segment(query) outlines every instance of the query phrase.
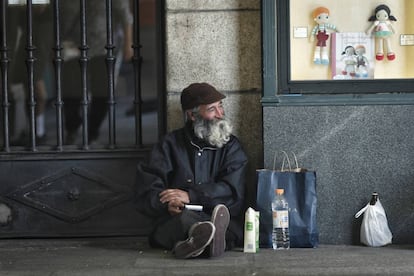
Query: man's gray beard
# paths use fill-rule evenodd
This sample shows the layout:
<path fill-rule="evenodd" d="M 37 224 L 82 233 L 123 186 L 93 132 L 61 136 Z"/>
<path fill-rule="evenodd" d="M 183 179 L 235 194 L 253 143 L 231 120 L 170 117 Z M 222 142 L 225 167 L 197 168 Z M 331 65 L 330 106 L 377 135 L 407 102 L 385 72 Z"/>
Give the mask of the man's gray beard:
<path fill-rule="evenodd" d="M 220 148 L 228 142 L 232 133 L 233 126 L 226 118 L 210 120 L 206 120 L 197 116 L 193 124 L 194 128 L 194 132 L 197 137 L 204 140 L 211 145 L 215 146 Z"/>

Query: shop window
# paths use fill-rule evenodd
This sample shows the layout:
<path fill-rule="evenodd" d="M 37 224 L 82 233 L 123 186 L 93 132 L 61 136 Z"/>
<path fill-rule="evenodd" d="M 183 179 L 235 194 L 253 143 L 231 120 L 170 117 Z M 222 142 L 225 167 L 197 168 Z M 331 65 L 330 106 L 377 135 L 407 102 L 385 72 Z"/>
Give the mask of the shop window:
<path fill-rule="evenodd" d="M 334 1 L 323 0 L 315 1 L 287 0 L 276 1 L 262 0 L 264 93 L 263 103 L 294 104 L 367 104 L 371 103 L 392 104 L 396 103 L 409 104 L 414 103 L 414 68 L 411 63 L 414 56 L 414 19 L 410 14 L 414 7 L 414 2 L 405 0 L 379 2 L 375 1 L 342 0 Z M 391 31 L 390 35 L 377 38 L 375 31 L 385 25 L 385 31 Z"/>

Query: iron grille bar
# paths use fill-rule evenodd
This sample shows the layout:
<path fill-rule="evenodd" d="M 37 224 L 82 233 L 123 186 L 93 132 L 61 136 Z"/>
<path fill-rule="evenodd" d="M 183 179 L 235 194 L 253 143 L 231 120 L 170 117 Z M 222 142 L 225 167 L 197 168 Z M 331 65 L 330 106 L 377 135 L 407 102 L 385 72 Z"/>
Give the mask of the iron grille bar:
<path fill-rule="evenodd" d="M 143 135 L 142 134 L 142 108 L 141 85 L 141 51 L 140 53 L 141 47 L 140 40 L 139 17 L 139 1 L 133 1 L 134 20 L 133 29 L 133 44 L 134 54 L 133 58 L 134 76 L 134 80 L 135 98 L 134 102 L 135 112 L 135 135 L 136 145 L 142 146 Z"/>
<path fill-rule="evenodd" d="M 87 81 L 87 73 L 88 59 L 89 61 L 88 54 L 87 35 L 86 30 L 87 32 L 86 17 L 86 0 L 80 0 L 80 21 L 81 43 L 80 49 L 81 55 L 80 59 L 81 73 L 81 80 L 82 100 L 81 100 L 83 119 L 82 125 L 83 133 L 83 149 L 89 149 L 88 140 L 88 113 L 89 99 Z"/>
<path fill-rule="evenodd" d="M 54 12 L 53 23 L 54 28 L 55 48 L 54 46 L 55 55 L 53 61 L 55 72 L 56 98 L 55 102 L 56 112 L 56 124 L 57 146 L 57 150 L 62 152 L 63 148 L 63 110 L 62 91 L 61 87 L 62 75 L 62 64 L 63 60 L 61 51 L 62 51 L 61 39 L 60 28 L 60 19 L 59 0 L 54 0 L 53 3 Z"/>
<path fill-rule="evenodd" d="M 109 148 L 114 149 L 116 144 L 115 127 L 115 105 L 116 103 L 114 93 L 115 86 L 114 79 L 114 71 L 116 59 L 114 55 L 114 49 L 115 47 L 113 43 L 112 12 L 112 0 L 106 0 L 106 11 L 107 41 L 107 45 L 104 47 L 107 49 L 106 62 L 108 82 L 108 109 L 109 137 Z"/>
<path fill-rule="evenodd" d="M 30 147 L 31 151 L 36 151 L 36 123 L 35 112 L 36 106 L 34 86 L 34 64 L 36 60 L 34 56 L 34 52 L 36 48 L 33 44 L 33 29 L 32 4 L 32 0 L 27 0 L 26 9 L 26 44 L 26 49 L 27 53 L 26 64 L 28 75 L 28 81 L 27 85 L 29 93 L 29 99 L 28 104 L 29 108 L 30 136 Z"/>
<path fill-rule="evenodd" d="M 29 135 L 26 139 L 25 150 L 35 152 L 44 147 L 39 147 L 37 137 L 37 125 L 36 114 L 38 103 L 35 78 L 37 61 L 37 48 L 33 43 L 42 43 L 33 38 L 35 25 L 34 18 L 34 0 L 25 0 L 26 29 L 22 36 L 25 52 L 24 60 L 26 67 L 26 95 L 28 119 L 27 117 Z M 64 102 L 62 82 L 64 65 L 62 37 L 62 21 L 63 17 L 61 9 L 62 2 L 58 0 L 52 0 L 53 26 L 53 43 L 52 47 L 53 53 L 52 61 L 54 68 L 54 78 L 56 134 L 56 141 L 55 150 L 61 152 L 65 151 Z M 80 55 L 78 61 L 80 69 L 80 91 L 76 91 L 80 97 L 79 103 L 81 108 L 82 128 L 82 149 L 87 151 L 90 147 L 89 126 L 89 109 L 91 104 L 88 69 L 90 62 L 87 28 L 87 0 L 78 0 L 80 5 L 79 21 L 80 25 L 80 41 L 79 45 Z M 9 152 L 13 149 L 10 144 L 10 126 L 10 113 L 13 107 L 10 101 L 9 83 L 10 65 L 10 50 L 7 44 L 8 0 L 0 0 L 1 5 L 0 18 L 1 22 L 0 31 L 0 40 L 1 98 L 3 142 L 3 152 Z M 116 110 L 115 71 L 117 59 L 115 52 L 113 21 L 113 0 L 106 0 L 106 45 L 102 45 L 106 50 L 106 56 L 105 60 L 107 71 L 107 102 L 109 131 L 108 135 L 109 145 L 108 150 L 117 148 L 116 135 Z M 142 108 L 143 104 L 141 83 L 142 63 L 140 37 L 139 10 L 139 1 L 131 1 L 133 12 L 133 42 L 131 46 L 133 50 L 132 64 L 134 71 L 134 100 L 135 122 L 135 146 L 141 148 L 143 144 L 142 121 Z M 16 147 L 17 152 L 22 149 Z"/>
<path fill-rule="evenodd" d="M 1 85 L 2 93 L 2 101 L 3 123 L 3 134 L 4 144 L 3 149 L 6 153 L 10 151 L 9 136 L 9 111 L 10 105 L 8 97 L 8 68 L 9 64 L 7 42 L 6 19 L 6 0 L 1 0 L 1 9 L 0 13 L 1 19 L 1 40 L 0 53 L 1 51 L 0 61 L 2 81 Z"/>

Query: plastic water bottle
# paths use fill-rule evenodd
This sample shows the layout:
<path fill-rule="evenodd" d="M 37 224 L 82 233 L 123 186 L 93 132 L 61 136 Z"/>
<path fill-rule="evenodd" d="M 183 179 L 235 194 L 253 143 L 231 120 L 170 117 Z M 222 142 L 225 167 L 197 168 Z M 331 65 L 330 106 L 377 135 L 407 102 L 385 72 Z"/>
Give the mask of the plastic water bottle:
<path fill-rule="evenodd" d="M 289 228 L 289 220 L 288 203 L 284 196 L 284 189 L 276 189 L 275 191 L 276 195 L 272 203 L 273 227 L 272 238 L 273 248 L 274 250 L 281 249 L 290 249 Z"/>

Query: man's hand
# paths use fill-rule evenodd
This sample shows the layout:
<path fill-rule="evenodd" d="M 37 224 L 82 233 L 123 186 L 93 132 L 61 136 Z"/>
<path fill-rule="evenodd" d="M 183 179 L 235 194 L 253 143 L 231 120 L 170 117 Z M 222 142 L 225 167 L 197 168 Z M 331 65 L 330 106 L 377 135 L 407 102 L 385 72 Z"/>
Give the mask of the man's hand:
<path fill-rule="evenodd" d="M 168 203 L 168 212 L 173 216 L 178 214 L 181 213 L 184 208 L 185 204 L 189 203 L 190 201 L 188 192 L 178 189 L 166 189 L 159 194 L 161 203 Z"/>
<path fill-rule="evenodd" d="M 180 201 L 176 200 L 173 200 L 168 202 L 168 211 L 170 214 L 170 215 L 174 216 L 181 213 L 184 208 L 185 204 Z"/>
<path fill-rule="evenodd" d="M 183 204 L 187 204 L 190 203 L 189 195 L 188 192 L 178 189 L 166 189 L 159 194 L 161 203 L 168 203 L 172 201 L 179 201 Z"/>

